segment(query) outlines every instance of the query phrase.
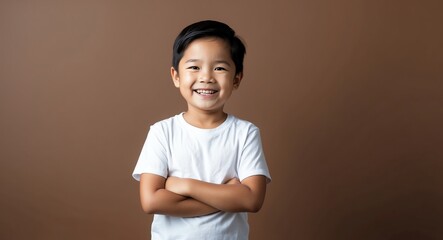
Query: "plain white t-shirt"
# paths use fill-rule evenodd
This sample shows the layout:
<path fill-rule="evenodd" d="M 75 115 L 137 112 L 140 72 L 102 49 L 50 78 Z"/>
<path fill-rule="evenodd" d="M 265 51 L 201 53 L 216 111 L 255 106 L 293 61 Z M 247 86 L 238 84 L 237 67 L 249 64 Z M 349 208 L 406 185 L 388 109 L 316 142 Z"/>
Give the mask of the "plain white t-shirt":
<path fill-rule="evenodd" d="M 221 184 L 235 177 L 241 181 L 246 178 L 255 175 L 265 175 L 270 183 L 271 179 L 262 148 L 259 129 L 250 122 L 236 118 L 232 115 L 228 115 L 227 119 L 217 128 L 209 129 L 200 129 L 189 124 L 184 120 L 183 113 L 158 122 L 151 126 L 148 135 L 133 173 L 133 177 L 139 181 L 141 173 L 150 173 L 164 177 L 173 176 L 183 178 L 190 178 L 212 183 Z M 188 218 L 174 217 L 163 215 L 154 215 L 151 231 L 152 239 L 171 239 L 175 240 L 182 239 L 203 240 L 248 239 L 249 228 L 247 220 L 247 213 L 233 213 L 219 212 L 211 215 Z"/>

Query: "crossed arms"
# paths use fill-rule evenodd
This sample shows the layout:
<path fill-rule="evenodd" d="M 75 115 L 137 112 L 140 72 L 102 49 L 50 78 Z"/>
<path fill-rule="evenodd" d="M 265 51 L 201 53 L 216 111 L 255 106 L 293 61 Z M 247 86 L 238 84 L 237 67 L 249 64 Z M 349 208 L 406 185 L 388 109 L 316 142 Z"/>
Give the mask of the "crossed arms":
<path fill-rule="evenodd" d="M 141 175 L 140 184 L 140 198 L 142 207 L 145 212 L 151 214 L 160 214 L 179 217 L 191 217 L 207 215 L 220 211 L 229 212 L 255 212 L 259 211 L 264 201 L 266 190 L 266 177 L 261 175 L 251 176 L 245 179 L 241 183 L 238 179 L 234 178 L 223 184 L 215 184 L 193 179 L 172 177 L 166 179 L 158 175 L 145 173 Z"/>

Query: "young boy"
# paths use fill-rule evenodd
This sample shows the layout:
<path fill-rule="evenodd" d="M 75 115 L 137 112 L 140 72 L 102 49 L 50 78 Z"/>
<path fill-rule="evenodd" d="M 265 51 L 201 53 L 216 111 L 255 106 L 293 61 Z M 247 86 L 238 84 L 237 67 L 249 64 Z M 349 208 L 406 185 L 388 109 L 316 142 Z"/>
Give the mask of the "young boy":
<path fill-rule="evenodd" d="M 238 88 L 243 76 L 243 60 L 245 53 L 245 46 L 232 29 L 224 23 L 209 20 L 195 23 L 183 29 L 174 42 L 171 74 L 173 82 L 187 103 L 187 111 L 152 125 L 132 176 L 140 182 L 140 196 L 142 208 L 146 213 L 154 214 L 151 233 L 152 239 L 193 239 L 211 240 L 224 239 L 248 239 L 249 229 L 247 219 L 247 212 L 258 212 L 265 198 L 266 185 L 270 180 L 270 176 L 262 148 L 259 129 L 251 123 L 225 113 L 223 109 L 233 90 Z"/>

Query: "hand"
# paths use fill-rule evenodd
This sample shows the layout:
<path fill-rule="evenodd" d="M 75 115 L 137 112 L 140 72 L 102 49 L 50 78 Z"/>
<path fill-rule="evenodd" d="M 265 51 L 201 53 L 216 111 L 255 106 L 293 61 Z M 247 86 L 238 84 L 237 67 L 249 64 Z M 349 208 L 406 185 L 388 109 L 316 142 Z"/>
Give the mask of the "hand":
<path fill-rule="evenodd" d="M 165 184 L 165 189 L 169 191 L 183 196 L 187 196 L 187 179 L 183 178 L 174 177 L 170 176 L 172 177 L 168 177 Z"/>

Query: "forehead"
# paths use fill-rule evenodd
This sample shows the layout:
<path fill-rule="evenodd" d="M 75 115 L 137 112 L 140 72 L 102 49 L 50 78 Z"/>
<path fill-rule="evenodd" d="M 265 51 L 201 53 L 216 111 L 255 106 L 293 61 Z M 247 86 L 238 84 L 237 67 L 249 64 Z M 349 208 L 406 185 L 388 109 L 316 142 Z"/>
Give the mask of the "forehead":
<path fill-rule="evenodd" d="M 231 60 L 231 55 L 230 46 L 228 42 L 220 38 L 212 37 L 203 38 L 197 39 L 193 41 L 189 44 L 184 52 L 182 60 L 190 58 L 195 58 L 204 60 L 205 59 L 218 58 L 222 58 L 226 60 Z"/>

